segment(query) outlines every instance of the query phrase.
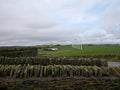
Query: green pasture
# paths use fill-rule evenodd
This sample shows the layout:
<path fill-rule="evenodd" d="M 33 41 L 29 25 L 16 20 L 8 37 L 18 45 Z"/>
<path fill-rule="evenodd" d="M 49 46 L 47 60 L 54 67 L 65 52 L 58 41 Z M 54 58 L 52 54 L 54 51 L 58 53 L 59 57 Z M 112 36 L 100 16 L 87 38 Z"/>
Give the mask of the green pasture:
<path fill-rule="evenodd" d="M 73 48 L 71 45 L 63 45 L 59 46 L 51 46 L 51 47 L 60 49 L 57 51 L 48 51 L 40 50 L 39 48 L 39 56 L 45 56 L 54 57 L 69 56 L 89 56 L 104 55 L 120 55 L 120 46 L 115 45 L 117 46 L 109 45 L 111 46 L 107 45 L 109 46 L 105 45 L 97 45 L 91 46 L 83 45 L 83 50 Z"/>

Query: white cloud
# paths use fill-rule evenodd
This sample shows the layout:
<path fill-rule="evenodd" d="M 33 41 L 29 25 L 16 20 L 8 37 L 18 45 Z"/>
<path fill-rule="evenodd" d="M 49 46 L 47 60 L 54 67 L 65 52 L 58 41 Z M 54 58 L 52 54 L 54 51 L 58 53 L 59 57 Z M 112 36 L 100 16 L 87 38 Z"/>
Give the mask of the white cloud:
<path fill-rule="evenodd" d="M 96 43 L 94 42 L 101 43 L 100 40 L 105 39 L 107 43 L 111 39 L 112 39 L 118 43 L 118 42 L 120 38 L 119 33 L 120 35 L 120 30 L 115 28 L 117 24 L 120 29 L 120 12 L 120 8 L 119 4 L 120 4 L 119 0 L 90 0 L 39 0 L 1 0 L 0 3 L 0 45 L 30 45 L 50 43 L 56 42 L 57 43 L 67 43 L 77 37 L 81 37 L 80 38 L 83 42 L 92 43 Z M 89 10 L 95 9 L 94 8 L 99 5 L 102 6 L 104 3 L 104 5 L 109 4 L 106 7 L 105 11 L 101 12 L 102 11 L 98 11 L 104 14 L 98 15 L 100 14 L 90 12 Z M 91 26 L 90 28 L 90 25 L 96 25 L 96 26 Z M 97 27 L 98 24 L 101 27 Z M 83 27 L 82 25 L 84 25 L 84 29 Z"/>
<path fill-rule="evenodd" d="M 106 30 L 107 34 L 111 34 L 112 36 L 111 35 L 110 39 L 116 38 L 116 40 L 119 39 L 120 41 L 120 5 L 119 7 L 120 1 L 118 0 L 118 2 L 113 2 L 108 8 L 101 20 L 103 28 Z"/>

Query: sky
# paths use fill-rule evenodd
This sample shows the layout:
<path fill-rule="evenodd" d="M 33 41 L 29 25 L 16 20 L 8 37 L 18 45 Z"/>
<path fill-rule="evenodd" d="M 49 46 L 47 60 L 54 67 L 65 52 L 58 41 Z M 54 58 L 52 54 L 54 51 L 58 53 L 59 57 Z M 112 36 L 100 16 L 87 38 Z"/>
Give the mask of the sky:
<path fill-rule="evenodd" d="M 120 44 L 120 0 L 0 0 L 0 46 L 18 46 L 25 45 L 29 46 L 33 45 L 52 44 L 71 44 L 75 43 L 90 44 Z"/>

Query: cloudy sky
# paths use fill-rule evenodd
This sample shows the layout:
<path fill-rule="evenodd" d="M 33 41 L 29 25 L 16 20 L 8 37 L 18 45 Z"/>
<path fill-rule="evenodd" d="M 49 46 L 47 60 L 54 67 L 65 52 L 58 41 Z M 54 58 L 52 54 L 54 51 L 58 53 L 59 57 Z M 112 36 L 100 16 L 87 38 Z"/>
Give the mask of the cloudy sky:
<path fill-rule="evenodd" d="M 120 45 L 120 0 L 0 0 L 0 46 L 7 45 L 28 45 L 49 44 L 62 44 L 81 43 L 110 43 L 114 44 L 115 43 L 119 43 Z"/>

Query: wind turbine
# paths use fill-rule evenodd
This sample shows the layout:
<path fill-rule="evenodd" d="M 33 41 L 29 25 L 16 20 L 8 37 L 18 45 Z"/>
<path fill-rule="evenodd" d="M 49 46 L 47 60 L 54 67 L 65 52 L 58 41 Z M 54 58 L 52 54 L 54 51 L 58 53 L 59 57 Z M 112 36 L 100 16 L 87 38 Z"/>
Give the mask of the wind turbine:
<path fill-rule="evenodd" d="M 81 42 L 81 50 L 83 50 L 83 46 Z"/>
<path fill-rule="evenodd" d="M 78 49 L 79 50 L 83 50 L 83 46 L 82 41 L 80 45 L 80 43 L 79 40 L 80 42 L 79 38 L 79 36 L 77 41 L 77 38 L 74 39 L 74 43 L 72 43 L 72 47 Z"/>

